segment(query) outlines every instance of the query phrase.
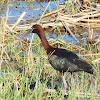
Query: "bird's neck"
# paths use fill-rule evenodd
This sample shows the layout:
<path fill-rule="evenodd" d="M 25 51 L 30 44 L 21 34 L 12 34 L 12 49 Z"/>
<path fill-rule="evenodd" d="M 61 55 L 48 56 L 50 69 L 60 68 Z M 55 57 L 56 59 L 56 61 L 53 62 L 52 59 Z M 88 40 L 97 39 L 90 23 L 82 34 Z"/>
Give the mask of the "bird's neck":
<path fill-rule="evenodd" d="M 49 44 L 44 33 L 41 33 L 39 36 L 41 40 L 43 46 L 47 53 L 48 55 L 53 49 L 53 47 L 49 45 Z M 42 34 L 42 35 L 41 36 L 41 34 Z"/>

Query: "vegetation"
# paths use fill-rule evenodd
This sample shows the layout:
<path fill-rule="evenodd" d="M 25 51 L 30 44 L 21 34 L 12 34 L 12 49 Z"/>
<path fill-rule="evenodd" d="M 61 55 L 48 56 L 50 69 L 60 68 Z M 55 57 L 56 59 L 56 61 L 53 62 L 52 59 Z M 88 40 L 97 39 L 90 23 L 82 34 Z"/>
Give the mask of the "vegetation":
<path fill-rule="evenodd" d="M 62 29 L 61 27 L 57 26 L 56 31 L 55 33 L 59 33 L 57 35 L 61 36 L 61 39 L 48 39 L 49 43 L 53 46 L 57 46 L 58 47 L 67 49 L 72 51 L 78 53 L 80 57 L 81 57 L 87 61 L 93 63 L 94 74 L 92 75 L 89 74 L 84 72 L 79 72 L 73 73 L 72 77 L 71 74 L 67 72 L 65 73 L 66 81 L 67 81 L 69 85 L 66 91 L 66 97 L 63 96 L 63 86 L 62 81 L 60 75 L 60 73 L 55 71 L 49 63 L 48 60 L 46 53 L 44 49 L 41 44 L 39 37 L 35 37 L 33 34 L 31 41 L 26 38 L 21 42 L 19 46 L 17 46 L 17 42 L 19 38 L 19 35 L 21 35 L 27 31 L 20 30 L 19 32 L 15 30 L 12 32 L 5 32 L 5 26 L 6 25 L 1 22 L 0 27 L 1 27 L 0 32 L 0 100 L 59 100 L 63 99 L 74 100 L 99 100 L 100 98 L 100 63 L 98 59 L 100 59 L 100 47 L 99 43 L 92 42 L 86 41 L 86 39 L 87 35 L 82 36 L 82 34 L 78 34 L 80 39 L 85 39 L 85 42 L 82 44 L 79 43 L 77 44 L 67 42 L 67 44 L 63 38 Z M 73 27 L 73 31 L 77 33 L 77 29 L 79 31 L 77 27 Z M 45 32 L 47 37 L 48 37 L 49 33 L 46 28 Z M 70 37 L 66 31 L 65 34 L 68 38 Z M 88 28 L 88 32 L 90 31 Z M 28 36 L 31 37 L 31 35 Z M 51 27 L 49 30 L 50 31 Z"/>

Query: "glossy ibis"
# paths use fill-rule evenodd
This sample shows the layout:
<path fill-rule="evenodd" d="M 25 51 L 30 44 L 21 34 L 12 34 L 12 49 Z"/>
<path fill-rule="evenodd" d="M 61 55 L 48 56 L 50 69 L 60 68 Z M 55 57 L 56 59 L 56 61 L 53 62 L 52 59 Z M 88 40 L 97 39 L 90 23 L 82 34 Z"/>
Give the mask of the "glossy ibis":
<path fill-rule="evenodd" d="M 30 29 L 19 39 L 18 43 L 19 45 L 19 43 L 23 37 L 24 37 L 28 34 L 31 33 L 35 33 L 40 37 L 42 44 L 48 55 L 48 58 L 49 62 L 54 69 L 60 71 L 62 74 L 64 85 L 64 86 L 65 91 L 67 86 L 64 76 L 64 72 L 65 72 L 67 71 L 73 73 L 71 72 L 83 71 L 88 73 L 93 74 L 93 69 L 91 65 L 84 60 L 79 58 L 76 54 L 68 50 L 59 48 L 54 48 L 51 46 L 49 44 L 46 38 L 43 28 L 39 25 L 37 24 L 38 25 L 34 25 L 30 28 L 32 29 Z"/>

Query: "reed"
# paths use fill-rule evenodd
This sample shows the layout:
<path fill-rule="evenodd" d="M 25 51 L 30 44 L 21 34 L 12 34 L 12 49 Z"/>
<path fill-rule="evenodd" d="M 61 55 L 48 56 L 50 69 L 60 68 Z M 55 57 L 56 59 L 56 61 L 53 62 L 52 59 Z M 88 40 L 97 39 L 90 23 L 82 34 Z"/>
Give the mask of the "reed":
<path fill-rule="evenodd" d="M 49 34 L 50 33 L 55 32 L 62 37 L 60 39 L 56 38 L 57 39 L 48 39 L 49 43 L 54 47 L 54 46 L 58 46 L 58 47 L 70 50 L 79 54 L 79 56 L 89 62 L 92 62 L 94 66 L 93 68 L 94 70 L 94 74 L 92 75 L 87 74 L 89 73 L 79 72 L 75 73 L 74 72 L 72 76 L 67 72 L 65 73 L 66 81 L 68 81 L 69 85 L 66 91 L 66 96 L 67 97 L 63 98 L 63 86 L 61 78 L 60 80 L 59 72 L 56 72 L 50 65 L 45 51 L 41 44 L 39 37 L 33 35 L 32 39 L 30 40 L 26 38 L 24 38 L 21 42 L 19 46 L 16 46 L 19 38 L 18 36 L 21 35 L 26 32 L 27 28 L 24 30 L 20 29 L 20 32 L 17 31 L 19 30 L 15 27 L 18 27 L 18 23 L 15 23 L 17 24 L 11 26 L 6 23 L 4 18 L 1 18 L 1 22 L 0 27 L 1 25 L 0 34 L 0 99 L 3 100 L 7 99 L 8 100 L 59 100 L 64 99 L 75 100 L 79 99 L 80 100 L 90 99 L 91 100 L 99 100 L 100 98 L 100 49 L 99 42 L 95 42 L 94 44 L 90 44 L 87 40 L 87 36 L 89 38 L 93 36 L 89 35 L 90 30 L 92 29 L 90 28 L 87 33 L 80 34 L 79 33 L 80 37 L 79 41 L 85 40 L 86 41 L 82 44 L 78 43 L 79 44 L 70 43 L 69 41 L 66 43 L 63 37 L 63 35 L 61 31 L 63 29 L 61 22 L 59 27 L 59 23 L 51 24 L 53 27 L 49 29 L 49 33 L 48 30 L 47 32 L 49 24 L 48 24 L 46 19 L 43 19 L 40 24 L 47 22 L 45 23 L 43 27 L 46 28 L 45 31 L 47 38 Z M 73 19 L 76 24 L 78 20 L 87 21 L 83 19 L 88 17 L 87 16 L 79 18 L 80 13 L 72 16 L 77 16 L 78 18 L 77 20 Z M 51 13 L 48 14 L 49 17 L 48 18 L 52 19 L 53 11 L 52 15 Z M 66 31 L 64 35 L 65 35 L 69 38 L 70 36 Z M 21 18 L 16 21 L 16 22 L 20 22 L 22 19 L 19 15 L 18 17 Z M 5 31 L 8 26 L 9 33 L 5 32 Z M 54 12 L 59 12 L 60 8 Z M 28 24 L 28 27 L 31 27 L 31 24 Z M 66 17 L 70 18 L 71 17 L 68 17 L 73 15 L 70 15 Z M 71 30 L 75 36 L 74 31 Z M 60 12 L 60 13 L 62 17 L 62 13 Z M 70 29 L 74 27 L 69 27 Z M 45 18 L 47 15 L 44 15 Z M 28 36 L 31 38 L 31 35 Z M 77 12 L 76 10 L 75 13 Z M 67 20 L 69 19 L 64 19 Z"/>

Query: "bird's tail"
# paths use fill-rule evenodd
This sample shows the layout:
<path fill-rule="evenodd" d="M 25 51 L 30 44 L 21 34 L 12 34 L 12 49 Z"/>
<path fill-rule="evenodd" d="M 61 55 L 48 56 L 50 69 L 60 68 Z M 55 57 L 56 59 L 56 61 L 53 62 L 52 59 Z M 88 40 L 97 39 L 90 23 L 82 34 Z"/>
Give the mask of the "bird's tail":
<path fill-rule="evenodd" d="M 88 73 L 93 74 L 94 71 L 92 67 L 91 69 L 85 71 Z"/>

